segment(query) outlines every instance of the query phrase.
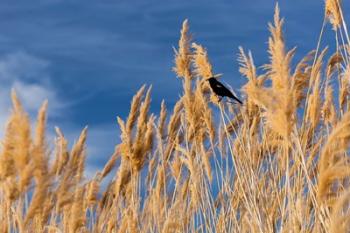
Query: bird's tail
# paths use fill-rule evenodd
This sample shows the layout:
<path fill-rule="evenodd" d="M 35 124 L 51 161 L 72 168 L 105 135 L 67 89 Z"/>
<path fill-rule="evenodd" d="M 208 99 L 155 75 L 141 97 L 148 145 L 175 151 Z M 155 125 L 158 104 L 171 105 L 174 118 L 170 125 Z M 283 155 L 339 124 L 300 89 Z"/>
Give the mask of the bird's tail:
<path fill-rule="evenodd" d="M 243 102 L 239 99 L 236 97 L 234 96 L 230 98 L 237 102 L 241 105 L 243 105 Z M 234 102 L 228 102 L 231 103 L 236 103 Z"/>

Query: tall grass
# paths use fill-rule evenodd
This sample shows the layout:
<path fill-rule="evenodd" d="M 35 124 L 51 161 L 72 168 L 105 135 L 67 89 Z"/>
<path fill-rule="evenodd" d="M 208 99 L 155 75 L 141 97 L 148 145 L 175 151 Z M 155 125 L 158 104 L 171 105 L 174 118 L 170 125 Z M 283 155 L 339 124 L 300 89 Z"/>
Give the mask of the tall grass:
<path fill-rule="evenodd" d="M 151 88 L 141 87 L 132 100 L 128 119 L 117 118 L 121 133 L 121 143 L 116 145 L 114 153 L 104 167 L 91 180 L 84 178 L 86 150 L 85 143 L 88 133 L 86 127 L 70 150 L 61 129 L 56 128 L 55 150 L 50 152 L 45 133 L 47 102 L 39 110 L 36 126 L 33 134 L 29 119 L 14 91 L 12 95 L 13 107 L 1 145 L 0 164 L 0 232 L 220 232 L 350 232 L 350 167 L 348 154 L 350 138 L 349 86 L 350 74 L 349 38 L 339 0 L 327 0 L 325 4 L 325 21 L 332 24 L 336 39 L 336 51 L 327 56 L 327 50 L 319 47 L 323 32 L 323 28 L 316 48 L 299 61 L 295 67 L 290 64 L 297 49 L 288 50 L 284 42 L 283 23 L 278 6 L 269 28 L 271 32 L 268 51 L 270 62 L 261 69 L 256 68 L 252 54 L 241 48 L 238 57 L 240 72 L 247 80 L 241 91 L 246 95 L 243 107 L 221 102 L 211 92 L 206 79 L 214 75 L 206 49 L 198 43 L 193 43 L 188 21 L 184 20 L 178 46 L 175 50 L 174 72 L 184 84 L 182 94 L 172 110 L 167 110 L 165 102 L 161 104 L 159 117 L 150 113 Z M 105 189 L 100 188 L 101 182 L 112 172 L 116 173 Z"/>

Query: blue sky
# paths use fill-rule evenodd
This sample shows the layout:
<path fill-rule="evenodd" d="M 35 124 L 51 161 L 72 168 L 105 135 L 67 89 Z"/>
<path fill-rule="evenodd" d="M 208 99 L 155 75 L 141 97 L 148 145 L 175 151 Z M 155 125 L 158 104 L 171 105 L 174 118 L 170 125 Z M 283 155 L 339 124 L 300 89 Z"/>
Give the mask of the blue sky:
<path fill-rule="evenodd" d="M 0 88 L 0 123 L 4 125 L 10 106 L 9 92 L 11 88 L 15 88 L 32 117 L 44 99 L 49 99 L 49 135 L 53 136 L 53 126 L 59 125 L 70 140 L 74 140 L 85 125 L 89 125 L 88 154 L 88 167 L 91 171 L 102 165 L 112 153 L 114 145 L 119 139 L 119 132 L 116 122 L 116 116 L 127 117 L 131 97 L 144 83 L 153 85 L 152 98 L 152 111 L 157 113 L 162 99 L 166 101 L 168 108 L 171 108 L 181 92 L 181 84 L 171 70 L 174 56 L 172 47 L 177 45 L 182 21 L 188 18 L 196 42 L 201 44 L 207 48 L 215 72 L 224 74 L 223 79 L 233 87 L 238 93 L 245 80 L 239 74 L 236 59 L 239 46 L 252 50 L 257 65 L 262 65 L 269 60 L 266 52 L 268 36 L 267 22 L 271 22 L 276 1 L 268 0 L 235 0 L 229 1 L 189 0 L 99 1 L 80 0 L 70 1 L 57 0 L 25 1 L 10 1 L 0 0 L 0 78 L 2 84 Z M 286 19 L 285 28 L 286 41 L 289 48 L 298 46 L 296 59 L 300 58 L 316 46 L 323 17 L 323 0 L 280 0 L 281 15 Z M 334 34 L 328 25 L 324 39 L 324 44 L 334 44 Z M 345 15 L 350 15 L 347 11 L 350 7 L 349 1 L 344 1 Z"/>

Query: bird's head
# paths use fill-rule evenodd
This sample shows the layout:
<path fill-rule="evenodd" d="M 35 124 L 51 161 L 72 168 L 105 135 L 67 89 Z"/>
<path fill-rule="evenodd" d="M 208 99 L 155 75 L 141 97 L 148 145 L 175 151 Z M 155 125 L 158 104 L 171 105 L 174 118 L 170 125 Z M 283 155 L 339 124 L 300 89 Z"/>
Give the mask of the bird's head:
<path fill-rule="evenodd" d="M 215 77 L 211 77 L 206 80 L 206 81 L 213 82 L 211 81 L 216 81 L 216 78 Z"/>
<path fill-rule="evenodd" d="M 205 80 L 211 82 L 213 81 L 216 81 L 217 79 L 218 78 L 222 76 L 222 74 L 216 74 L 211 77 Z"/>

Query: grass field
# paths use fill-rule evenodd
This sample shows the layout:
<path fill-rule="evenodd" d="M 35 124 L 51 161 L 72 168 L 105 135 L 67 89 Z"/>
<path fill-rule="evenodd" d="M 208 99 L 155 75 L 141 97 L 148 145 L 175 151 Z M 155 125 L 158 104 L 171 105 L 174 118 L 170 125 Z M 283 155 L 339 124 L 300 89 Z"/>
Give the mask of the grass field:
<path fill-rule="evenodd" d="M 86 150 L 85 143 L 88 133 L 85 128 L 71 149 L 59 128 L 54 142 L 48 142 L 45 135 L 47 102 L 39 110 L 35 127 L 31 127 L 29 118 L 16 95 L 12 93 L 13 109 L 1 144 L 0 159 L 0 232 L 169 232 L 327 232 L 338 233 L 350 231 L 350 165 L 349 160 L 350 124 L 350 44 L 340 0 L 326 0 L 324 21 L 319 40 L 314 42 L 317 47 L 294 65 L 290 64 L 297 49 L 286 50 L 283 35 L 283 22 L 277 5 L 272 23 L 268 25 L 272 36 L 268 39 L 270 63 L 260 68 L 255 67 L 252 54 L 241 47 L 238 57 L 240 72 L 247 80 L 241 89 L 244 96 L 243 106 L 220 101 L 213 95 L 206 79 L 214 75 L 206 49 L 192 39 L 188 20 L 183 23 L 178 46 L 175 52 L 174 72 L 183 85 L 182 95 L 172 109 L 168 109 L 163 101 L 159 116 L 150 113 L 151 97 L 151 88 L 144 86 L 137 92 L 132 100 L 128 119 L 117 118 L 121 131 L 121 143 L 116 145 L 114 153 L 99 172 L 91 179 L 84 178 Z M 324 26 L 328 23 L 332 25 L 336 44 L 336 52 L 320 47 Z M 100 187 L 101 183 L 111 172 L 116 173 L 105 189 Z"/>

